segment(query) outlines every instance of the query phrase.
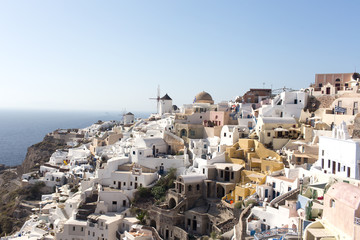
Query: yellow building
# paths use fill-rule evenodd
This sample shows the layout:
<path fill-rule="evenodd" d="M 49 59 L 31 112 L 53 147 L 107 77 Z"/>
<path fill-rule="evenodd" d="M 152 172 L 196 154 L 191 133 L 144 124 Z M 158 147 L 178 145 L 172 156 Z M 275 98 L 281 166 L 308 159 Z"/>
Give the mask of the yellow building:
<path fill-rule="evenodd" d="M 235 163 L 243 165 L 246 170 L 241 171 L 241 177 L 240 182 L 236 184 L 235 189 L 224 196 L 223 200 L 235 203 L 248 197 L 256 192 L 256 187 L 265 183 L 267 174 L 284 169 L 284 165 L 281 156 L 275 152 L 264 147 L 264 145 L 257 141 L 252 139 L 241 139 L 231 147 L 227 147 L 225 155 L 227 163 Z"/>

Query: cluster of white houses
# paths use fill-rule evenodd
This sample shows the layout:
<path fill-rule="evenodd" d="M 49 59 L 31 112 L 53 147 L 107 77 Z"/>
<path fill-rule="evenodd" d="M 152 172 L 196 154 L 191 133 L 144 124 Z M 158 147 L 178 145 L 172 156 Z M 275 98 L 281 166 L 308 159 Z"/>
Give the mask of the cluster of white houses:
<path fill-rule="evenodd" d="M 226 239 L 242 239 L 248 235 L 258 239 L 280 238 L 285 235 L 307 239 L 360 239 L 360 171 L 360 119 L 358 114 L 359 86 L 359 74 L 316 74 L 315 84 L 308 88 L 295 91 L 284 91 L 274 97 L 270 89 L 251 89 L 234 101 L 215 103 L 210 94 L 203 91 L 196 95 L 193 103 L 177 108 L 168 94 L 159 99 L 158 112 L 147 119 L 135 119 L 132 113 L 124 114 L 122 121 L 99 122 L 89 127 L 72 131 L 57 130 L 51 135 L 65 140 L 71 148 L 54 152 L 48 162 L 38 171 L 22 175 L 24 184 L 33 184 L 40 181 L 55 192 L 43 196 L 39 211 L 26 222 L 20 231 L 8 239 L 55 239 L 59 240 L 114 239 L 148 240 L 153 239 L 188 239 L 190 235 L 198 237 L 215 233 Z M 134 194 L 140 188 L 151 188 L 172 169 L 176 169 L 175 188 L 168 190 L 164 201 L 149 208 L 149 213 L 142 225 L 131 209 Z"/>

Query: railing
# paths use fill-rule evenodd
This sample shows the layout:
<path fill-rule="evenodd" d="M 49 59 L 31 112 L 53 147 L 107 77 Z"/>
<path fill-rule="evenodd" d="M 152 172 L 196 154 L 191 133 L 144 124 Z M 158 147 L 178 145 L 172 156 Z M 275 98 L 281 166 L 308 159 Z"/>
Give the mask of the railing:
<path fill-rule="evenodd" d="M 274 229 L 270 229 L 259 233 L 255 233 L 254 238 L 255 240 L 266 239 L 275 236 L 286 236 L 284 235 L 298 236 L 299 234 L 296 229 L 288 228 L 278 228 Z"/>
<path fill-rule="evenodd" d="M 360 225 L 360 218 L 356 217 L 354 217 L 354 224 L 359 225 Z"/>

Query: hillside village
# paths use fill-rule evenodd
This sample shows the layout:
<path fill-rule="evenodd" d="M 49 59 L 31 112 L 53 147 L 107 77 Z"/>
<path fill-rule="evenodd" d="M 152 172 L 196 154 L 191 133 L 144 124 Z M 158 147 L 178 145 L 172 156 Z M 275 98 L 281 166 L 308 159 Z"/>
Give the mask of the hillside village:
<path fill-rule="evenodd" d="M 202 91 L 182 106 L 176 107 L 168 94 L 158 98 L 157 112 L 146 119 L 138 119 L 130 111 L 119 121 L 101 121 L 82 129 L 60 129 L 48 134 L 54 138 L 64 140 L 68 147 L 55 151 L 47 162 L 34 171 L 22 174 L 22 185 L 37 185 L 44 190 L 40 201 L 29 202 L 32 214 L 19 231 L 1 239 L 112 240 L 122 240 L 243 239 L 305 239 L 309 240 L 360 239 L 360 117 L 359 113 L 360 93 L 360 73 L 342 73 L 338 74 L 316 74 L 314 84 L 299 90 L 284 89 L 278 92 L 267 89 L 251 89 L 234 100 L 215 103 L 210 93 Z"/>

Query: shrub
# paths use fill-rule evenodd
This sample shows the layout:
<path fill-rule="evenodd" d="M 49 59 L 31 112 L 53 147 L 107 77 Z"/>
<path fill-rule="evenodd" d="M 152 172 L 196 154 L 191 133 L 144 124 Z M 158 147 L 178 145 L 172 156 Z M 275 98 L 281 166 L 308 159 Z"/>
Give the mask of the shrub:
<path fill-rule="evenodd" d="M 151 192 L 155 199 L 158 200 L 165 196 L 166 191 L 165 187 L 161 186 L 154 186 L 151 190 Z"/>
<path fill-rule="evenodd" d="M 249 199 L 251 200 L 247 200 L 245 203 L 245 207 L 247 207 L 251 204 L 256 205 L 257 203 L 257 201 L 253 199 Z"/>
<path fill-rule="evenodd" d="M 243 205 L 243 201 L 238 201 L 240 202 L 236 202 L 234 206 L 235 208 L 240 209 L 241 209 Z"/>

